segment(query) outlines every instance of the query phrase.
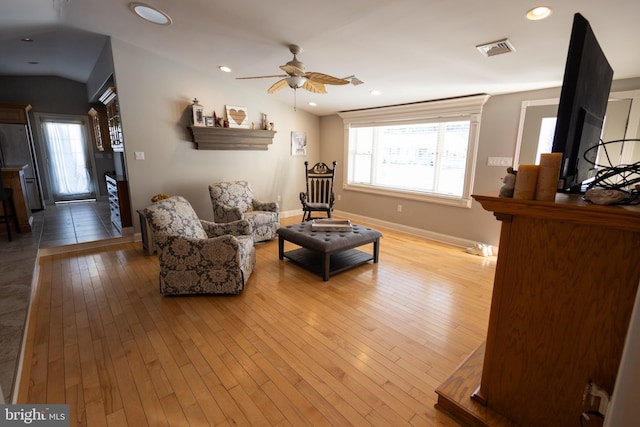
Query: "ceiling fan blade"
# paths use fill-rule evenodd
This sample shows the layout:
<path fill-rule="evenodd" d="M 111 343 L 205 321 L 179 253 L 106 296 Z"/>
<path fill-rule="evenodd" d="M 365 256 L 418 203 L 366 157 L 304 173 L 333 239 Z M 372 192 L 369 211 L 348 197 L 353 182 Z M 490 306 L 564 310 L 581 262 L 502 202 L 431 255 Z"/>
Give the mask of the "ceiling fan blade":
<path fill-rule="evenodd" d="M 345 77 L 344 79 L 349 81 L 352 85 L 356 86 L 362 84 L 364 84 L 364 82 L 356 77 L 355 75 L 350 75 L 352 76 Z"/>
<path fill-rule="evenodd" d="M 270 78 L 278 78 L 287 77 L 287 75 L 266 75 L 268 76 L 263 76 L 245 77 L 238 77 L 235 79 L 251 79 Z"/>
<path fill-rule="evenodd" d="M 268 90 L 267 93 L 272 94 L 286 87 L 288 87 L 286 80 L 282 79 L 273 84 Z"/>
<path fill-rule="evenodd" d="M 310 92 L 314 93 L 323 94 L 327 93 L 327 91 L 323 83 L 316 82 L 311 80 L 307 79 L 302 86 L 302 88 L 303 88 Z"/>
<path fill-rule="evenodd" d="M 286 64 L 279 67 L 281 69 L 291 76 L 302 76 L 305 74 L 304 70 L 300 68 L 293 65 Z"/>
<path fill-rule="evenodd" d="M 314 82 L 318 83 L 334 85 L 344 85 L 350 82 L 347 80 L 331 76 L 326 74 L 315 72 L 309 72 L 304 74 L 305 77 Z"/>

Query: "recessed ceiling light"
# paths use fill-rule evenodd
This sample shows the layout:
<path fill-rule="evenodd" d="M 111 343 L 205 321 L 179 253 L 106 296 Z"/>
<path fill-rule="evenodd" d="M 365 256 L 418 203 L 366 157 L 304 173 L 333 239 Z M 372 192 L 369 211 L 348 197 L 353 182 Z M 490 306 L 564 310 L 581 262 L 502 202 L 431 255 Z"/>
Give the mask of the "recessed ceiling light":
<path fill-rule="evenodd" d="M 374 96 L 377 96 L 381 94 L 382 93 L 378 90 L 374 90 L 370 91 L 370 94 Z"/>
<path fill-rule="evenodd" d="M 27 63 L 30 65 L 35 65 L 39 64 L 39 61 L 28 61 Z"/>
<path fill-rule="evenodd" d="M 219 66 L 218 68 L 222 71 L 227 73 L 231 72 L 231 69 L 229 67 L 225 66 Z"/>
<path fill-rule="evenodd" d="M 149 22 L 161 25 L 170 25 L 172 22 L 172 18 L 164 12 L 156 8 L 142 3 L 133 2 L 129 4 L 130 10 L 140 17 Z"/>
<path fill-rule="evenodd" d="M 309 104 L 308 105 L 313 107 L 317 106 L 317 103 L 312 101 L 311 101 L 307 103 Z"/>
<path fill-rule="evenodd" d="M 21 41 L 26 42 L 31 42 L 35 41 L 31 38 L 29 37 L 25 37 L 21 39 Z"/>
<path fill-rule="evenodd" d="M 547 18 L 552 12 L 551 8 L 546 6 L 540 6 L 532 9 L 528 11 L 526 15 L 527 19 L 532 20 L 539 20 Z"/>

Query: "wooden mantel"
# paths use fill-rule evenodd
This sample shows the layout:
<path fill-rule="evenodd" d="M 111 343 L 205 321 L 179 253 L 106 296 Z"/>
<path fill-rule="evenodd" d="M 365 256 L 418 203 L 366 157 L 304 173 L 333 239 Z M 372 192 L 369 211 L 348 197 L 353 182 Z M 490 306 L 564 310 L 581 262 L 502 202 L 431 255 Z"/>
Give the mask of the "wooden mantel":
<path fill-rule="evenodd" d="M 197 149 L 216 150 L 267 150 L 269 145 L 272 144 L 276 131 L 238 128 L 202 127 L 190 126 L 189 129 Z"/>
<path fill-rule="evenodd" d="M 640 278 L 640 206 L 598 206 L 582 200 L 578 195 L 557 194 L 554 203 L 474 195 L 475 200 L 502 222 L 500 242 L 486 343 L 469 357 L 438 389 L 438 407 L 472 426 L 505 425 L 559 427 L 578 425 L 581 412 L 595 408 L 581 402 L 585 388 L 590 380 L 611 395 L 613 391 Z"/>

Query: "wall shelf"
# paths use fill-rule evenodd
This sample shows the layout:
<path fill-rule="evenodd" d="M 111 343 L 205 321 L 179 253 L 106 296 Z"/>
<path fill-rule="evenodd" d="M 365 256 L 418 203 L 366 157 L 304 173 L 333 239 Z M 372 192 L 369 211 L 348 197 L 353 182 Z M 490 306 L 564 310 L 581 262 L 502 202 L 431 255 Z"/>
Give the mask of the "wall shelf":
<path fill-rule="evenodd" d="M 188 126 L 197 149 L 206 150 L 267 150 L 269 145 L 273 143 L 273 137 L 277 131 L 236 128 L 205 127 Z"/>

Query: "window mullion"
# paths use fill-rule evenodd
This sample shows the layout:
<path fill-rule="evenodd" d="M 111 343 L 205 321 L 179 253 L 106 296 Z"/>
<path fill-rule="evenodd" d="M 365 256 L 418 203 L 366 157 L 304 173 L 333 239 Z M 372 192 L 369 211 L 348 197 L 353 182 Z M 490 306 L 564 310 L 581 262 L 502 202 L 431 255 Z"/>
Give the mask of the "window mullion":
<path fill-rule="evenodd" d="M 376 185 L 374 184 L 378 184 L 377 173 L 378 168 L 377 167 L 378 159 L 380 154 L 379 151 L 379 136 L 380 128 L 376 127 L 373 132 L 372 139 L 373 139 L 370 160 L 370 183 Z"/>
<path fill-rule="evenodd" d="M 446 123 L 440 123 L 437 136 L 436 158 L 434 172 L 434 182 L 433 191 L 439 192 L 440 187 L 440 183 L 442 163 L 442 158 L 445 148 L 445 140 L 446 134 L 445 129 Z"/>

